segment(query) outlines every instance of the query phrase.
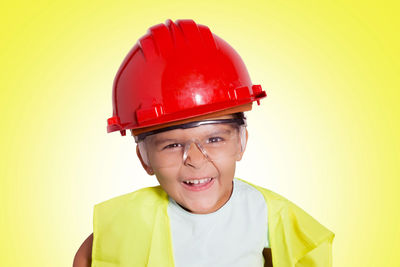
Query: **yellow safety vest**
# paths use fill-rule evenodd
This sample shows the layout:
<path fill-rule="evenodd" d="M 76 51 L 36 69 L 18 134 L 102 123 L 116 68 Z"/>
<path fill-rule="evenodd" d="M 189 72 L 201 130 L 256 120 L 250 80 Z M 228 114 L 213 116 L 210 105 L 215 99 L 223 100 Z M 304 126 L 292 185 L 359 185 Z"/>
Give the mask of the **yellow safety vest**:
<path fill-rule="evenodd" d="M 168 196 L 160 186 L 144 188 L 143 189 L 110 199 L 94 206 L 93 229 L 92 267 L 137 267 L 141 266 L 156 267 L 173 267 L 174 263 L 169 218 L 167 212 Z M 266 201 L 268 209 L 268 217 L 269 237 L 274 267 L 332 267 L 332 244 L 335 234 L 326 228 L 299 207 L 277 193 L 244 181 L 259 190 L 263 195 Z"/>

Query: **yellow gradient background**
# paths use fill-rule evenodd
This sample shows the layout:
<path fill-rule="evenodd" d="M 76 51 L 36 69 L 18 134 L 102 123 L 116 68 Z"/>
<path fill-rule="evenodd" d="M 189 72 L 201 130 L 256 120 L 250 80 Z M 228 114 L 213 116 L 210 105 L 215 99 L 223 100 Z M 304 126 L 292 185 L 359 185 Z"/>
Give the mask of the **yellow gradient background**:
<path fill-rule="evenodd" d="M 398 1 L 172 1 L 2 1 L 0 5 L 1 156 L 0 163 L 0 194 L 1 206 L 0 229 L 0 266 L 71 266 L 76 250 L 92 230 L 93 206 L 102 201 L 143 187 L 157 184 L 155 178 L 146 175 L 136 158 L 134 141 L 131 136 L 121 137 L 119 133 L 106 134 L 106 119 L 112 116 L 111 89 L 114 76 L 125 55 L 150 26 L 172 20 L 192 18 L 198 23 L 209 26 L 212 31 L 232 45 L 245 61 L 254 84 L 261 84 L 269 96 L 248 115 L 249 141 L 245 157 L 238 165 L 237 176 L 273 190 L 294 202 L 336 234 L 333 247 L 333 266 L 399 266 L 400 219 L 399 210 L 400 147 L 399 14 Z"/>

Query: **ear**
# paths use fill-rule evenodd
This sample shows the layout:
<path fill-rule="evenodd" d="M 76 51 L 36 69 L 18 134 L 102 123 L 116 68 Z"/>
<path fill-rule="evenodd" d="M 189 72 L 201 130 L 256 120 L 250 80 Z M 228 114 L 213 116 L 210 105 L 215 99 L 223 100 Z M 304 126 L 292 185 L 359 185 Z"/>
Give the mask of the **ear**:
<path fill-rule="evenodd" d="M 139 147 L 140 146 L 136 145 L 136 153 L 145 171 L 150 175 L 154 175 L 154 172 L 152 168 L 150 167 L 152 166 L 147 165 L 144 161 L 140 152 Z"/>
<path fill-rule="evenodd" d="M 242 150 L 238 155 L 236 160 L 239 161 L 242 159 L 244 153 L 247 146 L 248 136 L 248 132 L 246 127 L 245 130 L 245 140 L 244 145 Z"/>

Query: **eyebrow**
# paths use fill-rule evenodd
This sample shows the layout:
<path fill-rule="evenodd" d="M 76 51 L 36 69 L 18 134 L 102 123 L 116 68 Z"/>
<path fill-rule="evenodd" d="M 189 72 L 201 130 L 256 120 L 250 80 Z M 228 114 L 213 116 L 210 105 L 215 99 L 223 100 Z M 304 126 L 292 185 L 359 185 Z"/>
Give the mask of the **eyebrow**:
<path fill-rule="evenodd" d="M 208 134 L 207 136 L 210 136 L 222 134 L 228 134 L 232 132 L 230 129 L 218 129 L 220 130 L 216 130 Z"/>
<path fill-rule="evenodd" d="M 160 144 L 169 143 L 178 143 L 178 140 L 176 139 L 169 138 L 165 139 L 155 140 L 154 143 L 155 146 L 159 146 Z"/>

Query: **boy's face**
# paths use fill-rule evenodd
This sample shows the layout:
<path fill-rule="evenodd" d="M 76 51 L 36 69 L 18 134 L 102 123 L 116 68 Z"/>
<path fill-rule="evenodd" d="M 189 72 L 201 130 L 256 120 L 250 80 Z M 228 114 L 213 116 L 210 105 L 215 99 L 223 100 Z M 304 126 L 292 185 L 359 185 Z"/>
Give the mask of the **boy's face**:
<path fill-rule="evenodd" d="M 148 136 L 144 141 L 147 153 L 148 160 L 147 164 L 143 161 L 139 151 L 138 155 L 144 167 L 149 174 L 155 174 L 160 184 L 170 197 L 187 210 L 194 213 L 210 213 L 216 211 L 226 203 L 231 195 L 236 164 L 242 157 L 244 151 L 241 147 L 241 142 L 239 132 L 237 125 L 231 124 L 210 124 L 186 129 L 176 129 Z M 212 119 L 223 119 L 232 118 L 232 115 L 228 115 L 214 118 Z M 247 130 L 246 132 L 246 142 L 247 140 Z"/>

